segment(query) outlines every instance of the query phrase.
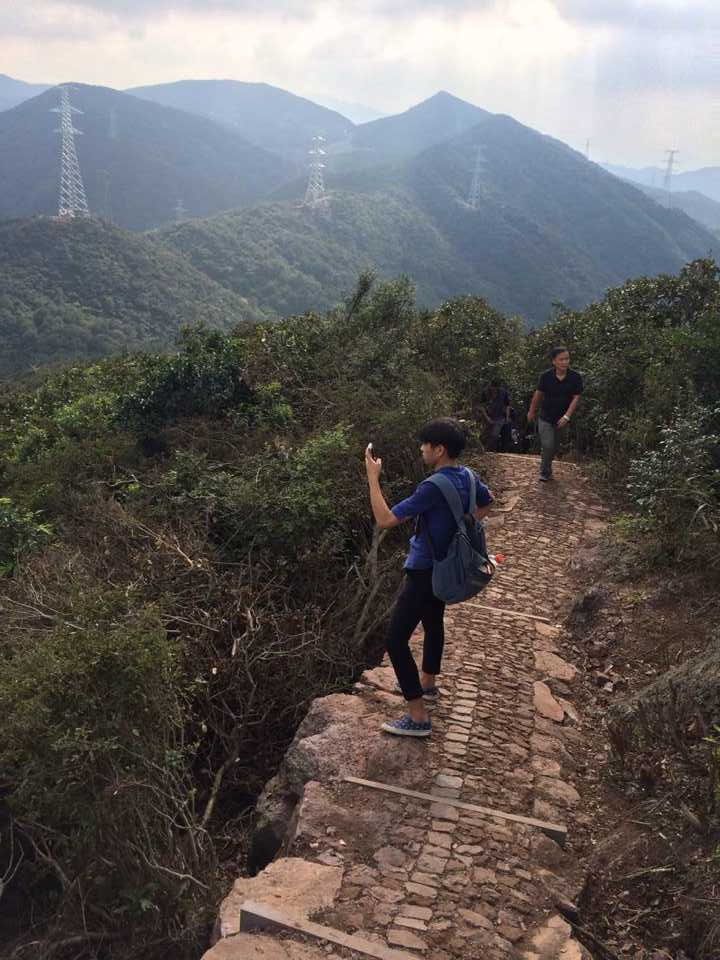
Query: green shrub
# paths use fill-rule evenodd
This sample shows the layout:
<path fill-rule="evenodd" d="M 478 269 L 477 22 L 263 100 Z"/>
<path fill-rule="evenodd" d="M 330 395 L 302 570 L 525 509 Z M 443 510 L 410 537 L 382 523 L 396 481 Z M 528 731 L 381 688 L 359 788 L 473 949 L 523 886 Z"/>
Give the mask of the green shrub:
<path fill-rule="evenodd" d="M 706 408 L 695 403 L 677 411 L 671 423 L 661 429 L 657 444 L 630 463 L 628 490 L 642 517 L 653 526 L 658 551 L 669 559 L 680 557 L 691 546 L 699 548 L 708 544 L 720 547 L 720 464 L 716 458 L 720 446 L 720 405 Z"/>
<path fill-rule="evenodd" d="M 25 553 L 38 549 L 47 543 L 53 535 L 52 526 L 42 521 L 38 513 L 24 510 L 17 506 L 8 498 L 0 498 L 0 575 L 12 573 L 20 556 Z"/>

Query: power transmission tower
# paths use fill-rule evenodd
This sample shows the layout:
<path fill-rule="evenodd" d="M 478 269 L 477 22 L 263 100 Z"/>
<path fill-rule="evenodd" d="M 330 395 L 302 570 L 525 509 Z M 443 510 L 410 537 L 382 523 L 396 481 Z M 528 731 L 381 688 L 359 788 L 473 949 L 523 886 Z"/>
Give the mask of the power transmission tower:
<path fill-rule="evenodd" d="M 79 165 L 74 138 L 75 134 L 82 134 L 73 125 L 73 115 L 84 112 L 70 105 L 68 88 L 60 87 L 60 105 L 50 111 L 60 114 L 60 125 L 55 132 L 61 133 L 61 169 L 58 214 L 59 218 L 69 218 L 89 216 L 89 210 Z"/>
<path fill-rule="evenodd" d="M 665 151 L 667 158 L 667 162 L 664 180 L 664 186 L 667 196 L 667 202 L 668 208 L 672 208 L 672 180 L 675 162 L 675 157 L 680 151 L 676 149 L 670 149 Z"/>
<path fill-rule="evenodd" d="M 314 136 L 309 153 L 309 176 L 304 201 L 308 205 L 316 204 L 325 198 L 324 170 L 325 166 L 324 158 L 326 153 L 323 147 L 325 140 L 322 136 Z"/>
<path fill-rule="evenodd" d="M 175 208 L 175 222 L 181 222 L 186 216 L 187 211 L 184 207 L 182 197 L 178 197 L 178 199 Z"/>
<path fill-rule="evenodd" d="M 478 209 L 480 200 L 481 184 L 482 175 L 484 171 L 485 162 L 484 147 L 480 144 L 477 149 L 474 170 L 468 198 L 468 205 L 473 209 Z"/>
<path fill-rule="evenodd" d="M 586 139 L 586 147 L 585 152 L 586 158 L 589 162 L 590 158 L 590 139 Z"/>

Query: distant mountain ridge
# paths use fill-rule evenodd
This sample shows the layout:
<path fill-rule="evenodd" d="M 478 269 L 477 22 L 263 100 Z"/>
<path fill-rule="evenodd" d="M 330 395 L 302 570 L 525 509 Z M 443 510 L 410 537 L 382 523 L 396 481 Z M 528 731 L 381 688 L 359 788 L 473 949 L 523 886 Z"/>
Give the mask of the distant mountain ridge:
<path fill-rule="evenodd" d="M 173 83 L 131 88 L 125 92 L 139 98 L 205 116 L 236 130 L 249 142 L 282 155 L 305 156 L 314 136 L 321 136 L 328 141 L 344 138 L 355 125 L 339 113 L 304 98 L 265 83 L 251 83 L 229 80 L 185 80 Z"/>
<path fill-rule="evenodd" d="M 669 207 L 682 211 L 702 225 L 716 233 L 720 231 L 720 203 L 697 191 L 688 190 L 682 191 L 674 190 L 669 197 L 667 191 L 653 187 L 637 184 L 638 188 L 664 207 Z"/>
<path fill-rule="evenodd" d="M 253 299 L 260 306 L 277 314 L 331 306 L 351 290 L 358 270 L 372 267 L 385 277 L 405 273 L 417 283 L 420 302 L 430 307 L 453 295 L 479 292 L 500 310 L 519 313 L 536 323 L 545 319 L 556 301 L 579 308 L 630 277 L 676 271 L 690 260 L 710 254 L 719 240 L 681 212 L 665 210 L 634 187 L 609 174 L 562 143 L 503 116 L 481 111 L 482 120 L 456 137 L 433 146 L 402 162 L 327 176 L 329 201 L 315 210 L 298 206 L 301 184 L 278 191 L 284 201 L 164 229 L 160 235 L 213 278 Z M 481 158 L 477 209 L 467 202 L 479 151 Z"/>
<path fill-rule="evenodd" d="M 703 194 L 716 202 L 720 202 L 720 166 L 709 166 L 694 170 L 672 173 L 672 192 L 694 191 Z M 609 164 L 602 164 L 603 167 L 618 176 L 637 183 L 657 189 L 664 189 L 665 170 L 658 167 L 634 168 L 625 166 Z"/>
<path fill-rule="evenodd" d="M 0 111 L 10 109 L 26 100 L 38 95 L 48 89 L 50 85 L 46 84 L 28 83 L 8 76 L 4 74 L 0 74 Z"/>
<path fill-rule="evenodd" d="M 238 133 L 202 117 L 158 105 L 108 88 L 71 84 L 71 103 L 83 112 L 75 117 L 77 151 L 91 212 L 129 229 L 148 229 L 181 216 L 204 216 L 257 201 L 293 175 L 293 171 L 281 157 L 249 143 Z M 0 217 L 18 217 L 56 213 L 60 168 L 60 140 L 57 131 L 57 115 L 50 112 L 58 104 L 58 91 L 55 87 L 0 115 Z"/>

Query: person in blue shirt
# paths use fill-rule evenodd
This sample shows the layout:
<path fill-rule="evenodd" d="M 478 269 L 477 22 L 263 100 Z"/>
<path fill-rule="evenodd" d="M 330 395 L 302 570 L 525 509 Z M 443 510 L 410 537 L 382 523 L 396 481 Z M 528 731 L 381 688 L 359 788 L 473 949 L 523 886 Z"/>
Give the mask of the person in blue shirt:
<path fill-rule="evenodd" d="M 394 735 L 425 737 L 431 734 L 431 724 L 425 701 L 437 700 L 437 677 L 440 672 L 444 641 L 444 603 L 435 597 L 432 588 L 433 549 L 438 560 L 445 556 L 456 529 L 456 523 L 444 496 L 435 484 L 423 480 L 412 495 L 390 509 L 380 487 L 381 462 L 369 443 L 365 455 L 371 505 L 375 520 L 380 528 L 389 529 L 415 517 L 416 525 L 404 566 L 405 580 L 392 612 L 387 641 L 387 651 L 395 671 L 399 687 L 407 703 L 407 714 L 397 720 L 384 723 L 382 729 Z M 468 472 L 457 462 L 465 446 L 465 435 L 461 425 L 451 418 L 440 418 L 427 423 L 418 434 L 423 464 L 434 471 L 441 471 L 452 480 L 459 492 L 465 509 L 470 507 L 470 482 Z M 475 515 L 479 520 L 488 513 L 493 499 L 487 487 L 475 476 L 477 507 Z M 421 621 L 424 629 L 422 666 L 419 672 L 410 649 L 410 636 Z"/>

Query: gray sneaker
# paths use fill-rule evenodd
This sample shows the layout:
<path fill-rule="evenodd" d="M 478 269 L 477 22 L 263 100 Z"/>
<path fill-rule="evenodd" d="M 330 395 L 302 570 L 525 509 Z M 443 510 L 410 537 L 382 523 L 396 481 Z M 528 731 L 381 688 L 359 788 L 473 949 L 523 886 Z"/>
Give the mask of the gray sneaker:
<path fill-rule="evenodd" d="M 422 722 L 413 721 L 409 715 L 405 715 L 400 719 L 386 722 L 381 725 L 381 729 L 385 732 L 398 736 L 423 737 L 431 736 L 432 728 L 430 721 Z"/>

